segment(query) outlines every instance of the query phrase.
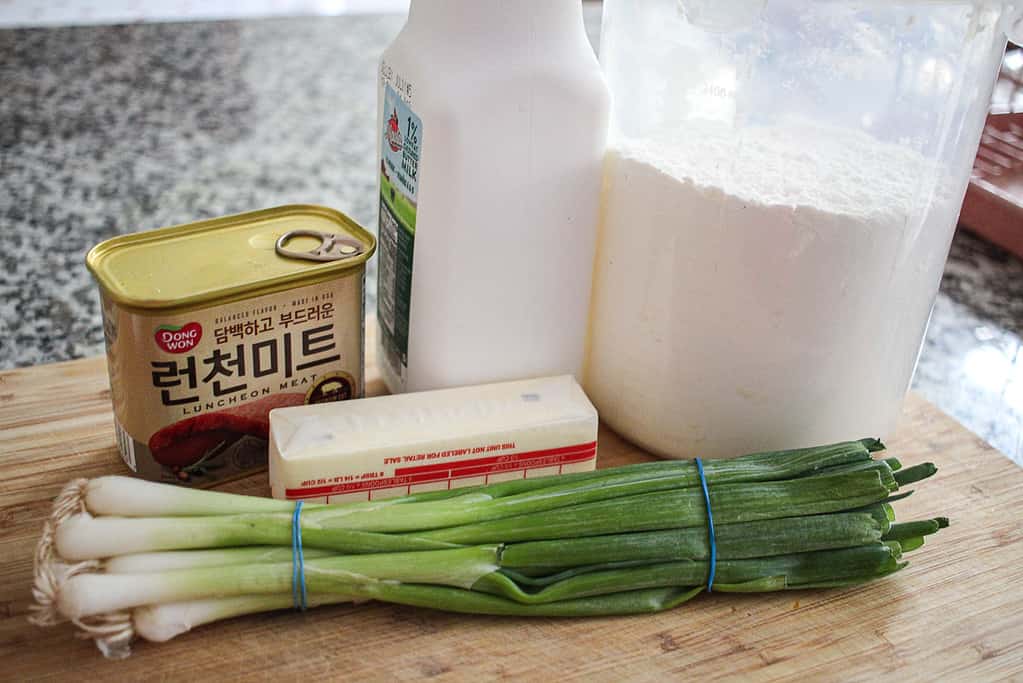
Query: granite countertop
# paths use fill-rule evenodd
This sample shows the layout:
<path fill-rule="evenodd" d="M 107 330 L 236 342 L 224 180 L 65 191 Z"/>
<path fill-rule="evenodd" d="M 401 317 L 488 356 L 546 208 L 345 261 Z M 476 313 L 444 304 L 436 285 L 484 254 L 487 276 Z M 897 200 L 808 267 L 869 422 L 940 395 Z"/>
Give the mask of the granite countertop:
<path fill-rule="evenodd" d="M 381 16 L 12 30 L 0 31 L 0 166 L 0 228 L 4 237 L 0 280 L 0 366 L 20 366 L 102 353 L 97 293 L 82 260 L 89 247 L 114 235 L 290 203 L 314 203 L 339 208 L 367 227 L 375 221 L 374 137 L 376 109 L 375 71 L 379 54 L 404 23 L 401 16 Z M 366 284 L 376 288 L 372 273 Z"/>
<path fill-rule="evenodd" d="M 84 266 L 84 254 L 93 244 L 115 235 L 288 203 L 317 203 L 341 209 L 365 226 L 375 227 L 375 70 L 379 53 L 402 26 L 403 16 L 381 15 L 94 27 L 0 30 L 0 316 L 0 369 L 95 355 L 103 351 L 97 292 Z M 955 239 L 914 384 L 922 394 L 1019 462 L 1023 462 L 1023 262 L 961 230 Z M 588 5 L 585 15 L 592 38 L 599 24 L 599 8 Z M 375 307 L 375 265 L 371 262 L 367 285 L 370 311 Z"/>

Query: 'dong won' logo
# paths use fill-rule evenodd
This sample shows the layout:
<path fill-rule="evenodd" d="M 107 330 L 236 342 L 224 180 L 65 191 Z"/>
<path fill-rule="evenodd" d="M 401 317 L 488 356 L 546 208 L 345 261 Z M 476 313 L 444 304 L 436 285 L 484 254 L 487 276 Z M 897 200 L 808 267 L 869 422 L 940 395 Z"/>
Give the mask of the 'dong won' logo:
<path fill-rule="evenodd" d="M 169 353 L 183 353 L 191 350 L 198 344 L 202 337 L 202 326 L 197 322 L 191 322 L 179 327 L 164 325 L 158 328 L 155 333 L 155 341 L 162 350 Z"/>

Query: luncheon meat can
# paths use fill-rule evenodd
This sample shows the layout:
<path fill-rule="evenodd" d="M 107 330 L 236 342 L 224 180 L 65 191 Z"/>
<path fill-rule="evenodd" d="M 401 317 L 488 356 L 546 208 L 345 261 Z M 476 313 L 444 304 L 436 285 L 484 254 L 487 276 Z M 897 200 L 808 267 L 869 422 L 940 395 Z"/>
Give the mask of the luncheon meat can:
<path fill-rule="evenodd" d="M 88 267 L 99 284 L 117 443 L 123 460 L 137 475 L 150 480 L 205 486 L 266 467 L 269 411 L 274 408 L 362 397 L 364 389 L 364 287 L 366 263 L 376 248 L 374 237 L 341 212 L 317 206 L 292 205 L 116 237 L 94 247 L 87 256 Z"/>

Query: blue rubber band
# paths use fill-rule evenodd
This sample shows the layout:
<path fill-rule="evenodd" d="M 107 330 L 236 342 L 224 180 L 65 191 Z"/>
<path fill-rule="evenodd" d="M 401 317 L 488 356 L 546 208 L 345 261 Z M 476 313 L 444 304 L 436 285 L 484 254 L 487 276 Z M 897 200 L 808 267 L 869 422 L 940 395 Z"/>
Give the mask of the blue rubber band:
<path fill-rule="evenodd" d="M 695 458 L 695 460 L 706 505 L 710 553 L 709 564 L 709 569 L 707 581 L 707 592 L 712 592 L 713 583 L 715 577 L 717 553 L 715 533 L 711 505 L 707 483 L 702 462 L 700 458 Z"/>
<path fill-rule="evenodd" d="M 296 610 L 305 611 L 307 607 L 307 593 L 304 566 L 304 558 L 302 544 L 302 536 L 300 518 L 303 501 L 297 501 L 294 510 L 292 525 L 293 576 L 292 581 L 293 602 Z"/>

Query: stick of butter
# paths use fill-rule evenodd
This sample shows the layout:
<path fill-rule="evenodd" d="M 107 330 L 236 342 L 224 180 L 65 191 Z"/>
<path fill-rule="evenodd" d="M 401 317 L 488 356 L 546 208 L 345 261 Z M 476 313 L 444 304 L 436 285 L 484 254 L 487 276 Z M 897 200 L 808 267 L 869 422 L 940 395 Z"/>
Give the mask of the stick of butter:
<path fill-rule="evenodd" d="M 379 499 L 419 492 L 491 483 L 505 480 L 591 470 L 595 468 L 598 414 L 572 375 L 486 385 L 281 408 L 270 412 L 269 473 L 273 498 L 326 502 Z"/>

